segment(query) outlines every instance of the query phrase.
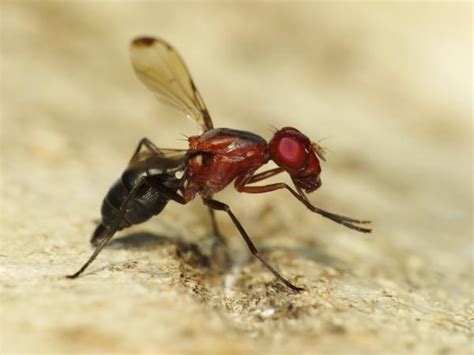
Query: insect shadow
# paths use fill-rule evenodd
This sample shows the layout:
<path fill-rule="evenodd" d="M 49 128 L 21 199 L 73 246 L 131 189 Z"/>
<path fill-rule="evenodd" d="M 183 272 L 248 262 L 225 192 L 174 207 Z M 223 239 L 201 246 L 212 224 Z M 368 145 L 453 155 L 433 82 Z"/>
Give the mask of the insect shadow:
<path fill-rule="evenodd" d="M 118 237 L 114 239 L 109 242 L 107 248 L 114 249 L 125 249 L 148 250 L 158 248 L 168 244 L 177 244 L 183 241 L 179 238 L 175 237 L 169 237 L 164 235 L 160 235 L 149 232 L 143 231 L 141 232 L 135 232 Z"/>
<path fill-rule="evenodd" d="M 336 257 L 329 253 L 325 251 L 319 246 L 314 245 L 312 246 L 302 247 L 298 247 L 293 249 L 293 253 L 300 258 L 309 260 L 321 265 L 335 268 L 340 269 L 346 269 L 346 265 L 340 258 Z"/>
<path fill-rule="evenodd" d="M 114 249 L 140 250 L 147 251 L 162 248 L 166 245 L 173 245 L 175 248 L 175 256 L 182 262 L 196 268 L 206 268 L 210 266 L 209 255 L 206 255 L 197 244 L 186 240 L 178 236 L 169 237 L 148 232 L 136 232 L 114 239 L 108 244 L 107 248 Z"/>

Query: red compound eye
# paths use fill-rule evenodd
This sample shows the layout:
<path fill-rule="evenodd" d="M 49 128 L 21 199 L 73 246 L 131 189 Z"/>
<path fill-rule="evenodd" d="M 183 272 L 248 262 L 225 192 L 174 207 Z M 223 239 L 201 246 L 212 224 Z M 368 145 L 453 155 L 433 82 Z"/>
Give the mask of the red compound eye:
<path fill-rule="evenodd" d="M 305 165 L 307 152 L 304 146 L 299 142 L 295 139 L 291 137 L 282 137 L 277 144 L 277 149 L 276 154 L 279 161 L 283 164 L 293 169 L 297 170 L 301 168 Z"/>
<path fill-rule="evenodd" d="M 276 132 L 269 144 L 269 152 L 273 161 L 280 166 L 289 172 L 295 174 L 305 169 L 311 149 L 311 143 L 307 137 L 297 130 L 291 127 L 286 127 Z"/>

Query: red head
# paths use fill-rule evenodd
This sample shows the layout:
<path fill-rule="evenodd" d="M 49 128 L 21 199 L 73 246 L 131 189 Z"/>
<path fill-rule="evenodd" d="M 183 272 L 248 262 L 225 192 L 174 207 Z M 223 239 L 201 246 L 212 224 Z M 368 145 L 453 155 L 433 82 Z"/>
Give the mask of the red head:
<path fill-rule="evenodd" d="M 289 173 L 296 185 L 302 188 L 308 193 L 316 190 L 321 184 L 320 175 L 321 169 L 318 157 L 324 160 L 323 149 L 315 143 L 311 142 L 309 138 L 294 128 L 290 127 L 284 127 L 276 132 L 269 143 L 268 149 L 271 159 L 279 166 Z"/>

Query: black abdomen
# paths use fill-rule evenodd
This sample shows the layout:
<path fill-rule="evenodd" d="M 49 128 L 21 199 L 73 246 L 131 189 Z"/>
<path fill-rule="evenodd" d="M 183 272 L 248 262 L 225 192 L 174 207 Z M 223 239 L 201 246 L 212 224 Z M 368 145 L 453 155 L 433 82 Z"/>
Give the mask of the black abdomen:
<path fill-rule="evenodd" d="M 119 231 L 133 225 L 141 223 L 160 213 L 168 203 L 169 199 L 162 195 L 151 186 L 144 184 L 130 200 L 126 203 L 124 215 L 119 222 L 117 219 L 120 213 L 120 209 L 128 198 L 132 190 L 139 182 L 142 177 L 146 176 L 146 171 L 126 170 L 118 180 L 112 185 L 103 201 L 101 209 L 102 218 L 102 222 L 96 229 L 91 239 L 91 243 L 95 245 L 99 244 L 113 226 L 118 223 L 117 228 L 113 232 Z M 160 180 L 167 187 L 176 192 L 180 186 L 182 182 L 173 175 L 167 174 L 153 175 L 154 180 Z"/>

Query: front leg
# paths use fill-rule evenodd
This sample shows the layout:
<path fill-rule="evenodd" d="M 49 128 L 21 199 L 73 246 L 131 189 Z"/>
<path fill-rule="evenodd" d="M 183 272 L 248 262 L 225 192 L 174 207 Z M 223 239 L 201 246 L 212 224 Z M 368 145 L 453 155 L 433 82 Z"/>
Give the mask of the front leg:
<path fill-rule="evenodd" d="M 255 193 L 263 193 L 283 189 L 287 190 L 311 211 L 319 214 L 335 222 L 357 231 L 365 233 L 370 233 L 372 229 L 358 226 L 357 224 L 366 224 L 371 222 L 369 221 L 354 219 L 329 212 L 321 209 L 311 204 L 300 188 L 296 191 L 285 183 L 277 183 L 260 186 L 249 186 L 246 184 L 255 182 L 250 176 L 246 180 L 242 180 L 236 188 L 238 192 Z"/>

